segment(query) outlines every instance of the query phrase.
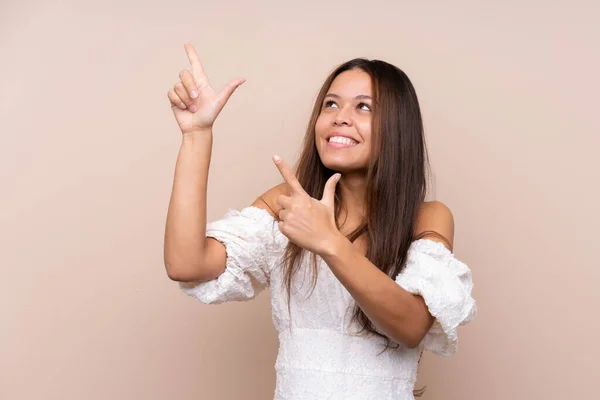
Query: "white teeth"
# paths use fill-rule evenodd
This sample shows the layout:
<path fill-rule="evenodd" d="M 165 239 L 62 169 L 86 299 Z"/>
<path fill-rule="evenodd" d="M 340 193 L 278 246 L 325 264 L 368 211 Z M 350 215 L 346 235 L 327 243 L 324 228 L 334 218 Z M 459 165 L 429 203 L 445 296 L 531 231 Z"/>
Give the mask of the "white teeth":
<path fill-rule="evenodd" d="M 334 143 L 336 143 L 348 145 L 353 145 L 357 144 L 357 142 L 349 138 L 338 136 L 334 136 L 330 138 L 329 137 L 329 142 Z"/>

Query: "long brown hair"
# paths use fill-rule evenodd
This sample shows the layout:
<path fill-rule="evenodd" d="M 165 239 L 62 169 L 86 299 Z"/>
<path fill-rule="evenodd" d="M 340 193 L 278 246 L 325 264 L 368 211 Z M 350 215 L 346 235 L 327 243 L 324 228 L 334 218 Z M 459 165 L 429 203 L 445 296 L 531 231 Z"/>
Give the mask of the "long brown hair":
<path fill-rule="evenodd" d="M 366 257 L 382 271 L 393 279 L 404 269 L 407 253 L 413 237 L 417 213 L 426 196 L 428 161 L 421 111 L 415 90 L 407 75 L 400 69 L 384 61 L 356 58 L 339 66 L 327 77 L 316 99 L 307 128 L 302 151 L 296 166 L 296 175 L 304 190 L 314 198 L 321 198 L 326 181 L 335 172 L 325 167 L 321 161 L 315 145 L 315 125 L 320 114 L 325 97 L 334 79 L 343 72 L 358 68 L 371 76 L 373 91 L 372 136 L 374 140 L 370 160 L 366 174 L 365 218 L 361 225 L 346 236 L 353 242 L 366 233 L 367 245 Z M 289 303 L 293 276 L 298 270 L 304 250 L 290 241 L 285 251 L 284 278 Z M 360 333 L 367 332 L 385 338 L 387 348 L 391 346 L 389 338 L 377 331 L 374 325 L 356 304 L 352 319 L 362 327 Z M 338 189 L 335 204 L 336 222 L 344 205 Z M 317 258 L 313 253 L 312 288 L 317 284 Z"/>

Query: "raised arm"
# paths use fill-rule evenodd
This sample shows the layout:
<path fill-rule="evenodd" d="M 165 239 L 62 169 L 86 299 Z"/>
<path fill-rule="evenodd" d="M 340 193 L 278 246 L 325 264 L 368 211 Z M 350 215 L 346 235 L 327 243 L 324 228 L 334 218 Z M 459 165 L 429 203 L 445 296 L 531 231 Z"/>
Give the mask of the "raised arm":
<path fill-rule="evenodd" d="M 182 134 L 182 140 L 176 163 L 172 191 L 167 214 L 164 242 L 164 261 L 167 273 L 170 278 L 177 281 L 204 281 L 216 278 L 225 268 L 226 254 L 224 246 L 215 240 L 206 238 L 206 201 L 208 176 L 212 149 L 213 127 L 215 120 L 236 88 L 243 83 L 244 79 L 233 80 L 224 88 L 218 92 L 211 86 L 198 56 L 192 45 L 186 43 L 185 47 L 192 70 L 185 69 L 179 74 L 180 79 L 168 93 L 173 113 Z"/>

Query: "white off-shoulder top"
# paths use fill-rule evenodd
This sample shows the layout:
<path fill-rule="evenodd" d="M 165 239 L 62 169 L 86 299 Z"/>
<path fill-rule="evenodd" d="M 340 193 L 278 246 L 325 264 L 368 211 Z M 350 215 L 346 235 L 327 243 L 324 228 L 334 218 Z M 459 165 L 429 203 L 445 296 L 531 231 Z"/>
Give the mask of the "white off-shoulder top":
<path fill-rule="evenodd" d="M 226 270 L 218 278 L 191 288 L 181 285 L 182 290 L 202 303 L 216 304 L 228 301 L 244 301 L 252 299 L 265 288 L 270 287 L 273 322 L 279 337 L 279 351 L 275 366 L 276 376 L 275 400 L 351 400 L 355 399 L 400 400 L 412 400 L 419 359 L 423 350 L 446 356 L 455 353 L 458 345 L 457 328 L 473 319 L 476 314 L 476 303 L 472 296 L 472 278 L 470 269 L 441 243 L 427 239 L 415 240 L 410 247 L 405 268 L 395 279 L 396 283 L 409 292 L 422 296 L 436 321 L 417 348 L 410 348 L 403 345 L 382 352 L 385 344 L 383 339 L 374 335 L 357 335 L 358 327 L 350 322 L 354 304 L 352 297 L 337 279 L 323 260 L 319 258 L 319 274 L 315 290 L 310 292 L 311 257 L 304 257 L 307 275 L 295 274 L 289 312 L 281 265 L 283 252 L 289 240 L 279 231 L 277 221 L 265 210 L 251 206 L 238 210 L 231 210 L 222 218 L 208 224 L 206 234 L 224 244 L 227 252 Z"/>

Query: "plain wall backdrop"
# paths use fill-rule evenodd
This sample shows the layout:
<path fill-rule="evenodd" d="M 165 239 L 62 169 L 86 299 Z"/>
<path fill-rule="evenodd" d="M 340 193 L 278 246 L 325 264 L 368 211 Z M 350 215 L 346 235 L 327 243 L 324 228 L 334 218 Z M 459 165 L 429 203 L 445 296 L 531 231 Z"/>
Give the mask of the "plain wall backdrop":
<path fill-rule="evenodd" d="M 478 400 L 591 398 L 597 393 L 600 332 L 598 318 L 600 267 L 598 251 L 600 177 L 598 108 L 600 31 L 597 1 L 414 2 L 394 1 L 147 1 L 0 1 L 0 255 L 0 400 L 211 399 L 272 399 L 277 338 L 271 322 L 268 291 L 251 302 L 207 307 L 184 295 L 166 275 L 163 263 L 164 226 L 180 136 L 165 94 L 188 65 L 183 43 L 193 42 L 215 87 L 220 88 L 232 78 L 247 78 L 217 120 L 209 184 L 209 220 L 219 218 L 230 208 L 242 208 L 281 179 L 270 158 L 275 152 L 295 163 L 314 98 L 325 76 L 339 63 L 358 56 L 383 59 L 401 67 L 413 81 L 421 102 L 435 183 L 429 198 L 442 201 L 452 209 L 456 223 L 455 253 L 473 270 L 479 318 L 459 331 L 459 354 L 447 359 L 427 353 L 421 365 L 418 386 L 428 385 L 424 399 Z"/>

